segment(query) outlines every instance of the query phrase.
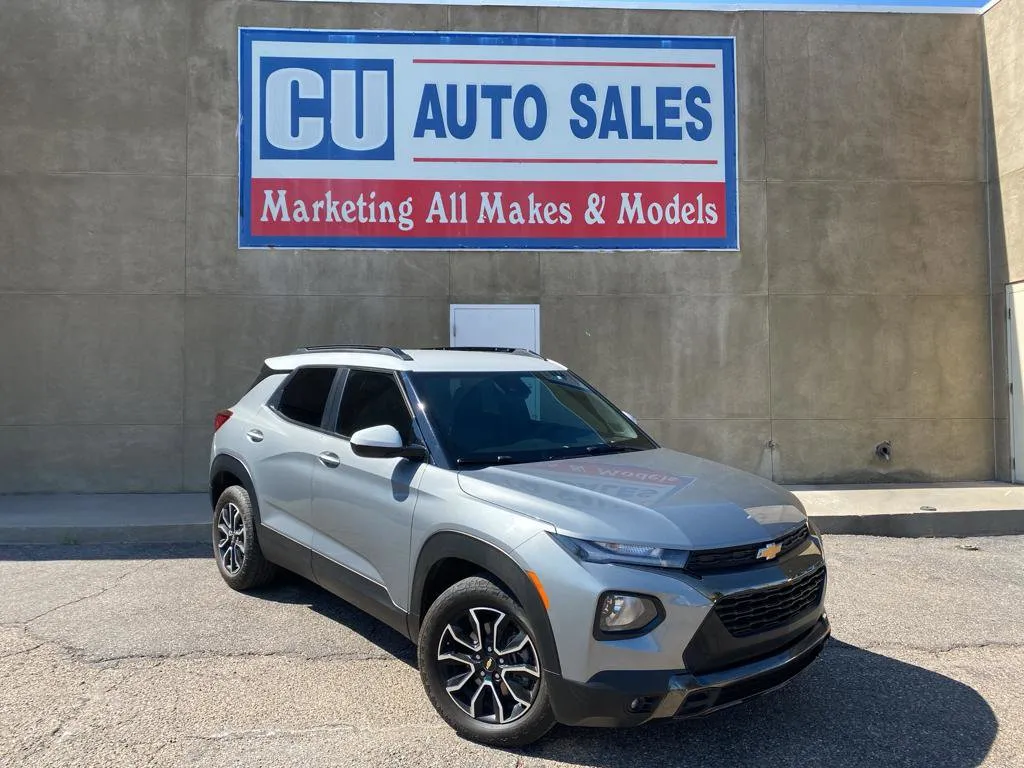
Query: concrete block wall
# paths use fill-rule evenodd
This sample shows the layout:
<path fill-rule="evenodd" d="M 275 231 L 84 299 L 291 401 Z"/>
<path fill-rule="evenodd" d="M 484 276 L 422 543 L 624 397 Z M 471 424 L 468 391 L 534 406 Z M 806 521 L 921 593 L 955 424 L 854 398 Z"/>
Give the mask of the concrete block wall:
<path fill-rule="evenodd" d="M 165 491 L 203 487 L 212 413 L 237 399 L 265 356 L 297 345 L 352 340 L 416 346 L 447 343 L 449 302 L 540 303 L 543 353 L 565 361 L 644 421 L 662 442 L 787 482 L 984 479 L 993 476 L 993 413 L 981 19 L 970 16 L 673 12 L 266 2 L 262 0 L 40 0 L 4 10 L 0 62 L 0 313 L 0 491 Z M 236 28 L 248 26 L 733 35 L 738 39 L 741 252 L 737 253 L 391 253 L 237 250 Z M 875 461 L 872 448 L 883 439 L 894 443 L 892 463 Z"/>
<path fill-rule="evenodd" d="M 993 326 L 994 398 L 996 477 L 1009 481 L 1011 476 L 1005 284 L 1024 280 L 1024 0 L 1000 0 L 984 16 L 986 74 L 987 144 L 989 167 L 990 250 L 991 294 Z"/>

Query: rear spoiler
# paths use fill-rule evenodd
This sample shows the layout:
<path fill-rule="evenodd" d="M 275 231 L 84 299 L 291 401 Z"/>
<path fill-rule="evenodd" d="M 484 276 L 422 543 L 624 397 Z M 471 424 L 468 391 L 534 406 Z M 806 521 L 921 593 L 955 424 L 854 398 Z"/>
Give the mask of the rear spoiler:
<path fill-rule="evenodd" d="M 250 385 L 246 391 L 251 391 L 259 384 L 266 379 L 272 376 L 281 374 L 290 373 L 292 369 L 286 368 L 274 368 L 268 365 L 267 362 L 264 362 L 256 378 Z"/>

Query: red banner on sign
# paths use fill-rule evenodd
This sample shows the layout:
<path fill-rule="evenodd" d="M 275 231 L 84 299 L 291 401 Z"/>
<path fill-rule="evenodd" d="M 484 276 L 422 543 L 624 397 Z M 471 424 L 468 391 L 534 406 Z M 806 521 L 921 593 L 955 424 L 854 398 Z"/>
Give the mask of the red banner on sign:
<path fill-rule="evenodd" d="M 250 200 L 252 233 L 257 236 L 340 237 L 377 237 L 408 236 L 430 238 L 535 238 L 638 239 L 721 238 L 726 236 L 726 183 L 709 182 L 579 182 L 371 180 L 319 179 L 252 179 Z"/>

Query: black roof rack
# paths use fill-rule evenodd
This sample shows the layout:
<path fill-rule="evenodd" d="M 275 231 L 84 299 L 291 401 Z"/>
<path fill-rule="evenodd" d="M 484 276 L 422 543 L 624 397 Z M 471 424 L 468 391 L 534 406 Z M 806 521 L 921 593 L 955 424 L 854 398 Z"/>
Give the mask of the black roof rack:
<path fill-rule="evenodd" d="M 501 347 L 454 347 L 448 346 L 446 347 L 431 347 L 426 349 L 442 351 L 463 351 L 492 352 L 512 354 L 544 359 L 541 355 L 531 350 L 523 348 Z"/>
<path fill-rule="evenodd" d="M 292 354 L 298 354 L 328 352 L 339 352 L 350 351 L 365 352 L 389 355 L 405 361 L 411 361 L 414 359 L 400 348 L 391 346 L 361 345 L 349 344 L 310 346 L 297 348 Z"/>

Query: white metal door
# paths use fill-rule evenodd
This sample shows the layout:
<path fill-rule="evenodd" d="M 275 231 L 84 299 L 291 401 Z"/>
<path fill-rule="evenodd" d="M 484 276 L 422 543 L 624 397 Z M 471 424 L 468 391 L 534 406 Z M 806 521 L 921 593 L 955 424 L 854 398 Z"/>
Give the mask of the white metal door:
<path fill-rule="evenodd" d="M 450 344 L 454 347 L 506 347 L 527 349 L 539 353 L 540 330 L 539 305 L 501 304 L 461 304 L 450 306 Z"/>
<path fill-rule="evenodd" d="M 1024 383 L 1022 377 L 1024 342 L 1024 283 L 1006 285 L 1007 318 L 1007 343 L 1010 409 L 1012 480 L 1017 483 L 1024 482 Z"/>

